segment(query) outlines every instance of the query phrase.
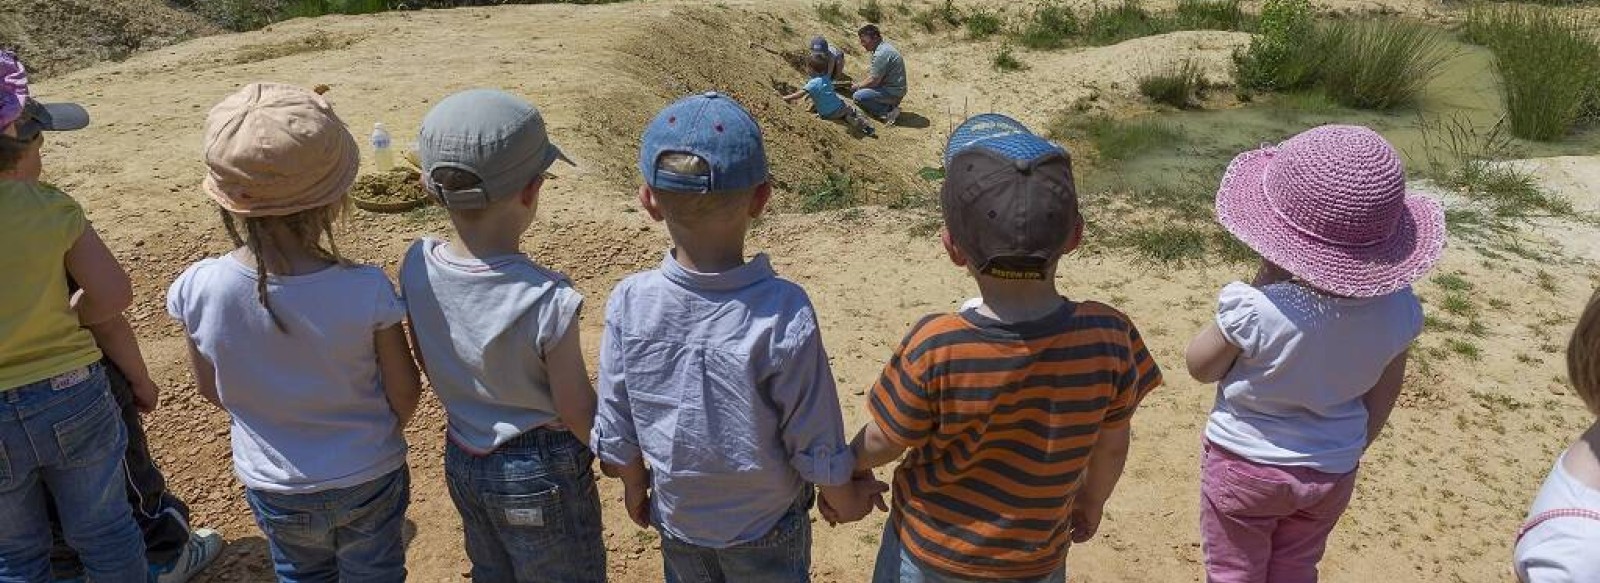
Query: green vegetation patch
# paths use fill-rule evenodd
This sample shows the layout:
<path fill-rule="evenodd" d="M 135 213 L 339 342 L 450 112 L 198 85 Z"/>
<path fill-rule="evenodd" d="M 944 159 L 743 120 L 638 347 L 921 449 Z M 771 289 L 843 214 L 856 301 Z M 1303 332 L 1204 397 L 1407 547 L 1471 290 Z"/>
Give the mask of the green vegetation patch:
<path fill-rule="evenodd" d="M 1565 137 L 1580 123 L 1591 120 L 1600 112 L 1600 51 L 1589 31 L 1592 22 L 1544 8 L 1496 7 L 1476 6 L 1469 11 L 1463 34 L 1466 41 L 1486 46 L 1494 53 L 1496 69 L 1500 75 L 1511 133 L 1525 139 L 1551 141 Z"/>

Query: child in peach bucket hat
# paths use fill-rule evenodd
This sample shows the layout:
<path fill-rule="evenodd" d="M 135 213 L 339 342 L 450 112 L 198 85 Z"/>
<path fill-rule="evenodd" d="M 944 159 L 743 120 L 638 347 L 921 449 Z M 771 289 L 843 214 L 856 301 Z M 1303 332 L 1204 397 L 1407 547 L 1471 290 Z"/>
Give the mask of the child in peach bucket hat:
<path fill-rule="evenodd" d="M 1298 583 L 1315 581 L 1327 539 L 1351 499 L 1360 458 L 1384 426 L 1401 388 L 1409 348 L 1422 329 L 1422 307 L 1409 286 L 1435 265 L 1446 243 L 1443 213 L 1438 201 L 1408 193 L 1401 159 L 1390 143 L 1365 127 L 1330 125 L 1307 130 L 1279 145 L 1242 153 L 1229 165 L 1216 198 L 1218 220 L 1234 236 L 1261 255 L 1261 266 L 1252 284 L 1236 282 L 1223 287 L 1215 319 L 1192 340 L 1186 356 L 1190 375 L 1202 382 L 1218 382 L 1217 397 L 1203 436 L 1201 527 L 1208 582 L 1249 582 Z"/>
<path fill-rule="evenodd" d="M 392 284 L 379 267 L 349 263 L 338 253 L 332 232 L 358 170 L 357 142 L 325 101 L 309 90 L 278 84 L 250 84 L 213 107 L 206 122 L 204 156 L 208 171 L 202 188 L 219 205 L 224 226 L 238 248 L 220 257 L 204 259 L 188 267 L 168 289 L 168 310 L 184 327 L 200 394 L 229 413 L 235 472 L 246 487 L 246 499 L 266 537 L 279 580 L 401 581 L 406 577 L 403 526 L 410 493 L 405 440 L 401 431 L 415 411 L 420 393 L 419 376 L 400 322 L 406 315 Z"/>

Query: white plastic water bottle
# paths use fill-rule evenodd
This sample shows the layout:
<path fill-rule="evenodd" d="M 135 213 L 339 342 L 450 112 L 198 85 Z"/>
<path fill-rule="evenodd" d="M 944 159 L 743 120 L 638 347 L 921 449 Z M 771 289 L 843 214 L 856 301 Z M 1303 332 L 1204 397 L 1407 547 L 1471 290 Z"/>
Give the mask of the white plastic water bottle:
<path fill-rule="evenodd" d="M 376 168 L 380 172 L 387 172 L 392 169 L 394 164 L 391 138 L 384 124 L 380 122 L 375 124 L 370 141 L 373 149 Z"/>

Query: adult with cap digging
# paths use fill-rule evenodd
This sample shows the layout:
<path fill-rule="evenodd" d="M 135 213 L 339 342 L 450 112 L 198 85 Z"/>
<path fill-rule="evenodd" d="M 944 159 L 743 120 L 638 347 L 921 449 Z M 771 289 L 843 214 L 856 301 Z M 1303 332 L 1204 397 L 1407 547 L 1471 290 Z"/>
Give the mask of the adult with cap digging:
<path fill-rule="evenodd" d="M 871 115 L 878 117 L 888 125 L 894 125 L 900 114 L 900 104 L 907 92 L 907 76 L 904 61 L 900 53 L 894 45 L 884 40 L 881 31 L 877 25 L 869 24 L 859 28 L 858 39 L 862 47 L 871 54 L 867 79 L 851 86 L 852 99 Z"/>
<path fill-rule="evenodd" d="M 464 542 L 474 581 L 604 582 L 606 550 L 601 535 L 600 501 L 587 445 L 597 406 L 583 358 L 578 321 L 584 298 L 564 275 L 539 265 L 521 250 L 522 239 L 534 221 L 546 171 L 565 155 L 550 141 L 541 112 L 525 100 L 500 90 L 474 89 L 451 95 L 435 106 L 422 121 L 419 144 L 424 186 L 448 211 L 456 234 L 448 242 L 426 236 L 411 245 L 399 273 L 419 359 L 447 413 L 446 484 L 463 523 Z"/>
<path fill-rule="evenodd" d="M 40 181 L 44 132 L 82 129 L 88 125 L 88 114 L 76 104 L 41 104 L 30 97 L 25 69 L 12 53 L 0 52 L 0 244 L 13 251 L 0 260 L 5 285 L 0 286 L 0 580 L 37 582 L 51 580 L 52 522 L 49 515 L 52 504 L 66 541 L 90 576 L 100 583 L 137 583 L 149 577 L 143 544 L 126 495 L 128 477 L 122 461 L 130 443 L 128 429 L 119 418 L 98 338 L 105 331 L 126 324 L 120 314 L 132 301 L 131 281 L 86 218 L 77 201 Z M 153 407 L 153 390 L 141 400 Z"/>

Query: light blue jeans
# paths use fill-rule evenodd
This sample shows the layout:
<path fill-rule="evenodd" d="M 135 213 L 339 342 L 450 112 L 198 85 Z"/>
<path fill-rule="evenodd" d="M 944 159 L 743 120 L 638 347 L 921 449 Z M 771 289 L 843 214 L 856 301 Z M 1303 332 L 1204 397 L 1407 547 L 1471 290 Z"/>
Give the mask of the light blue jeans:
<path fill-rule="evenodd" d="M 594 455 L 570 432 L 536 428 L 509 441 L 487 455 L 477 456 L 450 442 L 446 450 L 446 480 L 450 495 L 463 519 L 465 544 L 471 567 L 472 580 L 477 583 L 603 583 L 606 579 L 606 551 L 602 537 L 601 504 L 592 470 Z"/>
<path fill-rule="evenodd" d="M 728 548 L 702 547 L 678 540 L 663 532 L 661 545 L 666 583 L 805 583 L 810 581 L 809 574 L 812 537 L 810 511 L 815 496 L 813 488 L 807 485 L 803 494 L 770 531 L 760 539 Z"/>
<path fill-rule="evenodd" d="M 927 566 L 908 552 L 893 527 L 894 520 L 886 521 L 871 583 L 1066 583 L 1066 572 L 1064 563 L 1054 572 L 1042 578 L 1023 580 L 968 579 L 940 572 Z"/>
<path fill-rule="evenodd" d="M 904 97 L 892 97 L 880 90 L 873 88 L 865 88 L 857 90 L 851 98 L 867 113 L 878 118 L 882 118 L 890 111 L 899 105 Z"/>
<path fill-rule="evenodd" d="M 88 576 L 98 583 L 142 583 L 148 575 L 143 542 L 125 493 L 126 474 L 121 464 L 128 437 L 109 389 L 104 369 L 97 364 L 55 378 L 0 392 L 0 583 L 37 583 L 51 581 L 50 551 L 52 546 L 51 523 L 47 516 L 46 495 L 55 502 L 66 541 L 78 553 Z"/>
<path fill-rule="evenodd" d="M 258 524 L 266 536 L 278 579 L 281 583 L 383 583 L 404 581 L 407 575 L 403 534 L 405 512 L 409 504 L 410 482 L 408 468 L 403 468 L 358 486 L 303 494 L 279 494 L 246 489 L 246 497 Z"/>

